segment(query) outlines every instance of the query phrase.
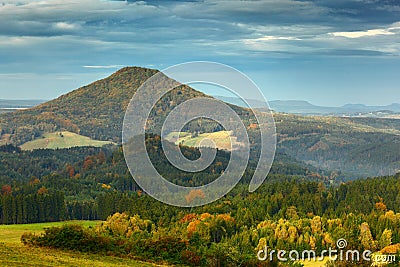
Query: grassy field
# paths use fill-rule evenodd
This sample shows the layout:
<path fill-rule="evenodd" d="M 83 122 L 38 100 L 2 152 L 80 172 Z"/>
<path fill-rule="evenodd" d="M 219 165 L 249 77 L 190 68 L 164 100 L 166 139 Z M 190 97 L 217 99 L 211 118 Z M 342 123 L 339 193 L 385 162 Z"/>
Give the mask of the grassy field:
<path fill-rule="evenodd" d="M 50 267 L 57 266 L 75 266 L 90 267 L 97 266 L 101 267 L 126 266 L 157 266 L 153 264 L 136 261 L 132 259 L 86 253 L 67 251 L 45 248 L 40 248 L 25 246 L 20 242 L 21 235 L 26 232 L 34 232 L 38 234 L 42 232 L 47 227 L 59 226 L 67 222 L 57 222 L 55 223 L 46 223 L 19 225 L 0 225 L 0 266 L 4 267 L 13 266 L 33 266 L 37 267 L 42 266 L 46 266 Z M 94 226 L 99 222 L 87 221 L 74 221 L 69 223 L 77 223 L 82 224 L 85 226 Z"/>
<path fill-rule="evenodd" d="M 61 132 L 49 133 L 43 135 L 43 136 L 36 139 L 28 142 L 21 145 L 21 149 L 24 150 L 44 149 L 46 148 L 50 149 L 65 148 L 69 148 L 79 146 L 89 146 L 100 147 L 107 144 L 113 143 L 108 141 L 104 141 L 92 140 L 91 138 L 87 137 L 81 135 L 66 131 Z"/>
<path fill-rule="evenodd" d="M 86 227 L 94 226 L 100 222 L 94 221 L 70 221 L 68 222 L 61 222 L 43 223 L 29 224 L 7 225 L 0 225 L 0 242 L 7 243 L 20 243 L 20 238 L 23 233 L 30 232 L 34 233 L 39 234 L 43 232 L 44 228 L 61 226 L 67 223 L 78 223 Z"/>
<path fill-rule="evenodd" d="M 175 144 L 181 144 L 192 147 L 208 146 L 201 143 L 204 139 L 209 139 L 213 140 L 217 148 L 227 150 L 231 150 L 231 146 L 230 135 L 234 143 L 231 145 L 236 146 L 241 144 L 236 141 L 236 137 L 231 136 L 231 132 L 227 131 L 217 131 L 219 132 L 207 133 L 203 133 L 196 136 L 190 133 L 184 132 L 173 132 L 167 135 L 166 140 L 171 141 L 175 141 Z"/>

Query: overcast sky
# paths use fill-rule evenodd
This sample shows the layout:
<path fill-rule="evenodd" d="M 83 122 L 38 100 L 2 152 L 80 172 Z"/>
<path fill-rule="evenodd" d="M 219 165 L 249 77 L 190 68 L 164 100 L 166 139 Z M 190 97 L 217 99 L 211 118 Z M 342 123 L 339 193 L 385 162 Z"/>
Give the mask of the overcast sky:
<path fill-rule="evenodd" d="M 214 61 L 230 65 L 249 75 L 261 88 L 268 100 L 283 99 L 299 99 L 322 105 L 342 105 L 348 103 L 359 103 L 381 105 L 400 101 L 400 2 L 396 0 L 318 0 L 310 1 L 276 0 L 242 1 L 237 0 L 171 1 L 120 1 L 80 0 L 0 1 L 0 99 L 50 99 L 98 79 L 106 77 L 123 66 L 140 66 L 161 69 L 178 63 L 201 60 Z"/>

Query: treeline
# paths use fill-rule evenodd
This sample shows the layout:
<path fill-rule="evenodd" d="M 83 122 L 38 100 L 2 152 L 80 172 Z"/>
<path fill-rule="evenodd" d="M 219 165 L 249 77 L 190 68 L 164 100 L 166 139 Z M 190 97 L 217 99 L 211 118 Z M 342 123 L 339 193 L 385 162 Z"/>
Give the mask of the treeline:
<path fill-rule="evenodd" d="M 7 186 L 3 186 L 2 191 L 2 195 L 0 195 L 0 224 L 17 224 L 32 223 L 47 222 L 60 221 L 65 219 L 65 201 L 63 193 L 59 192 L 49 192 L 46 188 L 41 188 L 35 193 L 20 192 L 14 193 Z"/>
<path fill-rule="evenodd" d="M 338 187 L 327 187 L 321 182 L 308 181 L 303 178 L 286 178 L 280 175 L 271 175 L 260 189 L 254 193 L 248 193 L 246 184 L 240 184 L 231 192 L 220 200 L 207 206 L 191 209 L 176 208 L 160 203 L 148 196 L 140 190 L 122 192 L 115 190 L 104 184 L 98 184 L 98 191 L 92 194 L 92 199 L 84 199 L 65 197 L 62 188 L 70 184 L 65 184 L 57 189 L 55 185 L 47 187 L 53 183 L 57 183 L 57 176 L 50 181 L 46 180 L 42 182 L 38 179 L 33 181 L 27 186 L 13 188 L 6 184 L 2 188 L 0 209 L 1 213 L 2 223 L 25 223 L 43 221 L 54 221 L 66 219 L 93 220 L 103 220 L 116 212 L 128 212 L 142 216 L 158 224 L 169 223 L 178 217 L 190 211 L 200 213 L 208 212 L 217 213 L 229 213 L 238 219 L 239 225 L 249 227 L 268 218 L 287 218 L 293 210 L 302 217 L 311 214 L 328 218 L 337 218 L 349 213 L 360 215 L 367 215 L 375 212 L 391 210 L 399 213 L 400 201 L 398 194 L 400 187 L 400 175 L 391 177 L 373 178 L 343 184 Z M 74 188 L 72 183 L 70 192 L 78 191 L 78 187 Z"/>
<path fill-rule="evenodd" d="M 71 166 L 78 165 L 82 166 L 85 158 L 92 156 L 97 156 L 101 153 L 103 153 L 104 157 L 109 157 L 112 152 L 112 147 L 97 148 L 91 147 L 78 147 L 66 149 L 58 149 L 54 150 L 50 149 L 43 149 L 31 151 L 21 151 L 21 149 L 12 145 L 8 145 L 4 146 L 0 146 L 0 162 L 1 166 L 0 171 L 0 184 L 10 184 L 14 182 L 28 183 L 32 178 L 32 177 L 40 179 L 51 174 L 60 174 L 65 175 L 67 166 Z"/>
<path fill-rule="evenodd" d="M 308 181 L 303 178 L 288 178 L 278 175 L 271 175 L 262 187 L 255 192 L 250 194 L 246 184 L 240 184 L 226 196 L 216 202 L 203 207 L 189 209 L 177 208 L 163 204 L 151 198 L 141 191 L 131 192 L 105 191 L 97 196 L 94 201 L 72 202 L 74 213 L 68 215 L 78 219 L 86 219 L 89 214 L 96 215 L 96 219 L 103 220 L 115 212 L 128 212 L 139 215 L 158 223 L 168 223 L 175 218 L 190 211 L 198 213 L 208 212 L 213 213 L 224 213 L 228 212 L 238 219 L 240 225 L 249 227 L 255 223 L 259 223 L 267 218 L 288 218 L 288 214 L 294 209 L 302 218 L 311 214 L 329 218 L 337 218 L 350 213 L 358 215 L 367 215 L 375 212 L 391 210 L 395 212 L 400 212 L 400 200 L 397 195 L 400 190 L 400 175 L 390 177 L 372 178 L 343 184 L 338 187 L 325 187 L 324 183 Z"/>

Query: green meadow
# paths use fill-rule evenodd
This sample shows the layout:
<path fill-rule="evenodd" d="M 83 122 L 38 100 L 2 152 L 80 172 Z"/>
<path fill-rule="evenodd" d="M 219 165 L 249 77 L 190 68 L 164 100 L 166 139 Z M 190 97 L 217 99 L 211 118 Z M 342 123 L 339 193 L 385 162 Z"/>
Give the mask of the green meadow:
<path fill-rule="evenodd" d="M 47 133 L 40 137 L 28 142 L 27 142 L 20 146 L 22 150 L 47 149 L 67 148 L 76 147 L 89 146 L 100 147 L 108 144 L 112 144 L 112 142 L 106 141 L 102 141 L 94 140 L 88 137 L 66 131 L 61 131 L 63 132 Z"/>

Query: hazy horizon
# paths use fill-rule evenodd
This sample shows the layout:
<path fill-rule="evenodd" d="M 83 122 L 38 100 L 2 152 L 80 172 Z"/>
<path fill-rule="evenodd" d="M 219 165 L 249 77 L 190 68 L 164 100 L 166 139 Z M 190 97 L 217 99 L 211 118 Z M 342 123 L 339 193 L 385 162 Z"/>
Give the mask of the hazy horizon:
<path fill-rule="evenodd" d="M 304 99 L 274 99 L 270 100 L 266 100 L 269 102 L 284 101 L 303 101 L 315 106 L 328 107 L 335 107 L 339 108 L 342 107 L 346 105 L 355 105 L 376 106 L 388 106 L 394 104 L 400 104 L 400 100 L 399 102 L 394 102 L 381 105 L 370 105 L 362 103 L 356 102 L 350 102 L 337 106 L 331 105 L 333 106 L 321 105 L 320 105 Z M 4 100 L 5 101 L 41 101 L 45 102 L 53 100 L 59 97 L 58 95 L 58 97 L 46 99 L 30 98 L 0 98 L 0 101 Z M 219 97 L 230 97 L 232 96 L 216 95 L 215 94 L 211 96 L 218 98 Z M 199 90 L 205 93 L 210 93 L 203 90 Z M 251 98 L 247 100 L 252 100 L 256 101 L 257 100 Z M 73 90 L 69 91 L 72 92 Z"/>

